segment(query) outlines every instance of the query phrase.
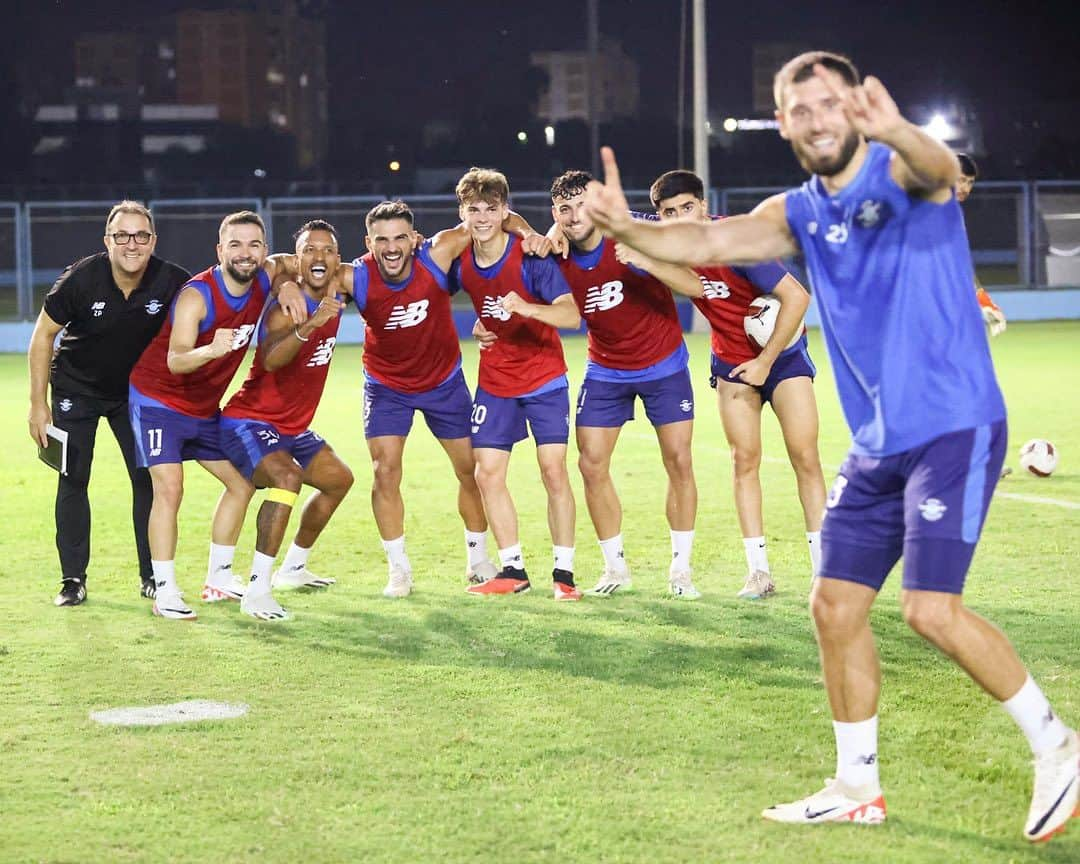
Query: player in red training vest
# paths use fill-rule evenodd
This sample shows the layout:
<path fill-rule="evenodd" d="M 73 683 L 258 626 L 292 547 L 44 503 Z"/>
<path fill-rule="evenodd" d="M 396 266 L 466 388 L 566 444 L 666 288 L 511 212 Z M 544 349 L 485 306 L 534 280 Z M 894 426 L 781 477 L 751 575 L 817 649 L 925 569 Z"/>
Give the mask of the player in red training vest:
<path fill-rule="evenodd" d="M 176 582 L 174 561 L 177 538 L 177 516 L 183 492 L 183 460 L 196 459 L 226 486 L 215 512 L 209 571 L 215 571 L 215 554 L 231 565 L 233 552 L 254 487 L 232 466 L 219 448 L 219 401 L 239 366 L 271 288 L 276 262 L 268 260 L 263 222 L 254 212 L 243 211 L 226 216 L 219 230 L 218 265 L 192 278 L 177 294 L 165 324 L 137 362 L 130 376 L 129 408 L 136 441 L 139 467 L 149 467 L 154 493 L 149 523 L 149 538 L 156 591 L 154 614 L 173 619 L 194 619 L 197 615 L 185 603 Z M 300 310 L 289 311 L 297 322 L 307 318 L 302 299 Z"/>
<path fill-rule="evenodd" d="M 588 506 L 605 561 L 605 573 L 590 593 L 606 597 L 632 584 L 623 549 L 621 504 L 610 473 L 611 458 L 623 424 L 633 419 L 635 400 L 640 396 L 650 423 L 654 426 L 668 478 L 666 513 L 670 529 L 672 557 L 668 576 L 672 595 L 693 600 L 701 595 L 691 581 L 691 556 L 697 505 L 697 491 L 692 467 L 693 391 L 688 369 L 688 355 L 672 294 L 656 275 L 616 260 L 614 241 L 602 237 L 583 209 L 583 194 L 592 177 L 583 171 L 569 171 L 554 180 L 551 191 L 554 231 L 561 231 L 570 242 L 570 253 L 559 263 L 588 329 L 589 355 L 577 405 L 576 426 L 579 461 Z"/>
<path fill-rule="evenodd" d="M 495 340 L 481 353 L 471 429 L 477 465 L 476 475 L 503 569 L 499 577 L 467 590 L 477 595 L 521 593 L 531 588 L 518 535 L 517 514 L 505 480 L 513 445 L 532 434 L 548 501 L 548 520 L 554 552 L 553 589 L 555 600 L 575 601 L 582 597 L 573 580 L 575 505 L 566 466 L 569 419 L 569 403 L 565 361 L 557 328 L 576 328 L 581 323 L 568 287 L 553 259 L 525 256 L 521 242 L 501 228 L 508 211 L 509 188 L 505 176 L 495 170 L 472 168 L 456 185 L 460 214 L 473 239 L 453 269 L 454 280 L 469 294 L 480 323 Z"/>
<path fill-rule="evenodd" d="M 279 305 L 272 302 L 263 316 L 255 358 L 249 376 L 223 409 L 220 421 L 221 448 L 244 477 L 269 491 L 257 514 L 257 539 L 250 580 L 241 598 L 241 611 L 264 620 L 279 620 L 289 616 L 271 594 L 271 587 L 323 587 L 335 580 L 316 577 L 305 568 L 310 549 L 352 485 L 354 476 L 324 439 L 309 428 L 324 390 L 344 304 L 332 287 L 340 260 L 336 230 L 322 219 L 306 223 L 295 235 L 299 290 L 303 292 L 310 317 L 298 327 Z M 317 489 L 304 505 L 299 528 L 280 569 L 271 578 L 271 570 L 302 483 Z M 236 592 L 229 570 L 210 576 L 202 594 L 207 601 L 232 599 Z"/>
<path fill-rule="evenodd" d="M 735 502 L 748 566 L 747 580 L 737 596 L 754 600 L 771 595 L 775 591 L 766 551 L 762 514 L 762 495 L 759 473 L 761 457 L 761 414 L 765 402 L 770 403 L 779 422 L 790 461 L 795 473 L 810 554 L 812 575 L 817 573 L 820 560 L 820 529 L 825 506 L 825 485 L 817 446 L 818 416 L 812 383 L 816 370 L 809 356 L 804 332 L 792 346 L 810 299 L 804 287 L 776 261 L 743 267 L 714 265 L 695 268 L 698 277 L 669 282 L 675 290 L 690 297 L 710 324 L 712 349 L 710 384 L 716 389 L 720 413 L 732 460 Z M 710 220 L 702 180 L 690 171 L 678 170 L 662 174 L 651 187 L 650 198 L 661 220 Z M 749 302 L 765 293 L 776 297 L 783 306 L 775 331 L 763 350 L 752 344 L 745 334 L 744 320 Z M 620 245 L 623 256 L 647 262 L 651 260 Z"/>
<path fill-rule="evenodd" d="M 372 208 L 366 218 L 368 254 L 338 268 L 338 289 L 352 296 L 366 323 L 364 353 L 364 428 L 373 467 L 372 507 L 390 570 L 384 596 L 398 598 L 410 595 L 413 585 L 412 566 L 405 549 L 404 504 L 400 489 L 404 446 L 417 410 L 450 458 L 459 483 L 458 509 L 464 523 L 467 558 L 466 579 L 475 583 L 487 581 L 498 573 L 486 554 L 487 519 L 474 475 L 475 465 L 470 438 L 471 398 L 462 372 L 460 345 L 451 310 L 448 272 L 454 260 L 470 242 L 469 232 L 462 226 L 441 231 L 418 248 L 413 211 L 402 201 L 385 201 Z M 514 214 L 507 216 L 507 227 L 522 234 L 529 249 L 546 250 L 551 245 Z"/>

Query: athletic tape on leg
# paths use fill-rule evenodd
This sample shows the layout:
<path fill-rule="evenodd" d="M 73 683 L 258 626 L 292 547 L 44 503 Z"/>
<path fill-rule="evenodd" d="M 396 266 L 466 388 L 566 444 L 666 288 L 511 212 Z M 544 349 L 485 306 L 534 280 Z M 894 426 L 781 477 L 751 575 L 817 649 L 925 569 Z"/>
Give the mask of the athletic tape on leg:
<path fill-rule="evenodd" d="M 289 490 L 277 488 L 271 488 L 267 491 L 266 500 L 268 501 L 281 504 L 290 507 L 294 506 L 299 494 Z"/>

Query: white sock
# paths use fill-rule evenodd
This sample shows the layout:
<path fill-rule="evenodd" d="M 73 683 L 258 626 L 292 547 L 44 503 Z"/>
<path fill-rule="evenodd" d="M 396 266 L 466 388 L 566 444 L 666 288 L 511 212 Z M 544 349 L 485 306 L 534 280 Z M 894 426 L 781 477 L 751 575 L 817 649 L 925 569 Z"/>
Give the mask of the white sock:
<path fill-rule="evenodd" d="M 500 562 L 503 568 L 510 567 L 516 569 L 525 570 L 522 551 L 520 544 L 514 544 L 514 545 L 498 551 Z"/>
<path fill-rule="evenodd" d="M 606 540 L 600 540 L 599 544 L 605 561 L 606 568 L 613 573 L 624 574 L 627 570 L 624 552 L 622 535 L 620 533 Z"/>
<path fill-rule="evenodd" d="M 770 573 L 766 549 L 765 536 L 743 538 L 744 547 L 748 566 L 750 572 L 759 571 Z"/>
<path fill-rule="evenodd" d="M 270 577 L 275 557 L 256 551 L 253 558 L 249 583 L 247 593 L 251 595 L 265 594 L 270 592 Z"/>
<path fill-rule="evenodd" d="M 474 568 L 478 565 L 487 561 L 488 555 L 486 542 L 487 536 L 486 531 L 479 532 L 475 532 L 465 529 L 465 539 L 469 566 Z"/>
<path fill-rule="evenodd" d="M 671 571 L 686 571 L 690 569 L 690 560 L 695 530 L 683 531 L 670 530 L 672 553 Z"/>
<path fill-rule="evenodd" d="M 403 534 L 401 537 L 393 540 L 383 540 L 382 545 L 387 555 L 389 566 L 393 568 L 397 567 L 407 572 L 411 572 L 411 564 L 405 551 L 405 538 Z"/>
<path fill-rule="evenodd" d="M 821 561 L 821 530 L 813 532 L 806 532 L 806 536 L 808 544 L 812 568 L 812 575 L 816 577 L 820 573 Z"/>
<path fill-rule="evenodd" d="M 210 549 L 207 576 L 207 581 L 224 580 L 231 580 L 231 574 L 235 551 L 235 546 L 221 545 L 211 542 Z"/>
<path fill-rule="evenodd" d="M 553 545 L 554 561 L 554 568 L 572 573 L 574 568 L 574 560 L 575 548 L 556 545 Z"/>
<path fill-rule="evenodd" d="M 1067 728 L 1052 710 L 1047 699 L 1029 674 L 1020 690 L 1013 697 L 1000 703 L 1021 729 L 1027 738 L 1033 754 L 1039 756 L 1059 746 L 1064 740 L 1068 732 Z"/>
<path fill-rule="evenodd" d="M 294 543 L 291 543 L 282 564 L 281 569 L 286 571 L 302 569 L 306 567 L 307 562 L 311 549 L 300 547 Z"/>
<path fill-rule="evenodd" d="M 179 589 L 176 583 L 175 576 L 175 563 L 173 560 L 167 561 L 158 561 L 152 560 L 151 562 L 156 591 L 166 593 L 177 593 Z"/>
<path fill-rule="evenodd" d="M 837 752 L 836 778 L 849 787 L 879 786 L 879 775 L 877 757 L 877 741 L 878 719 L 876 714 L 867 720 L 856 722 L 845 722 L 833 721 Z"/>

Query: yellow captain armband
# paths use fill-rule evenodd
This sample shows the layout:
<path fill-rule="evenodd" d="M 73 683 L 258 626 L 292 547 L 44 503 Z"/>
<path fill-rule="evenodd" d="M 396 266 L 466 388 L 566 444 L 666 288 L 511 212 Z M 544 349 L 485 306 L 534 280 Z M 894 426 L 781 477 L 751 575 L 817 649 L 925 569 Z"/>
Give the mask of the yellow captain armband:
<path fill-rule="evenodd" d="M 298 497 L 298 493 L 284 489 L 276 488 L 270 488 L 267 493 L 266 500 L 272 502 L 282 504 L 289 507 L 293 507 Z"/>

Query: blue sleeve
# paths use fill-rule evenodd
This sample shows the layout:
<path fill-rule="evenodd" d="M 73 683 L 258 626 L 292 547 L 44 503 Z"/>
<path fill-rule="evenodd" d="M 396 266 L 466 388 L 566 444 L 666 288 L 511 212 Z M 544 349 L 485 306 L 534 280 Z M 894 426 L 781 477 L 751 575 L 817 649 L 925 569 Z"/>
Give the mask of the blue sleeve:
<path fill-rule="evenodd" d="M 356 304 L 357 308 L 361 314 L 365 311 L 367 297 L 369 276 L 367 268 L 361 259 L 358 258 L 353 261 L 353 298 Z"/>
<path fill-rule="evenodd" d="M 451 293 L 446 274 L 431 257 L 431 240 L 426 240 L 416 252 L 416 257 L 429 271 L 443 290 Z"/>
<path fill-rule="evenodd" d="M 530 256 L 525 258 L 522 263 L 522 277 L 527 288 L 534 296 L 549 304 L 553 303 L 557 298 L 570 293 L 570 288 L 557 264 L 551 257 L 539 258 Z"/>
<path fill-rule="evenodd" d="M 452 263 L 450 271 L 447 277 L 447 289 L 449 294 L 453 295 L 462 290 L 460 278 L 460 259 L 457 259 Z"/>
<path fill-rule="evenodd" d="M 736 273 L 749 281 L 762 293 L 771 293 L 775 287 L 789 272 L 777 261 L 772 261 L 746 266 L 733 266 L 732 268 Z"/>
<path fill-rule="evenodd" d="M 210 287 L 207 283 L 199 281 L 192 281 L 187 283 L 177 292 L 169 311 L 169 320 L 170 324 L 174 323 L 175 308 L 183 291 L 189 288 L 195 288 L 202 296 L 206 310 L 206 317 L 200 322 L 198 333 L 203 334 L 213 328 L 216 320 L 216 312 Z"/>

